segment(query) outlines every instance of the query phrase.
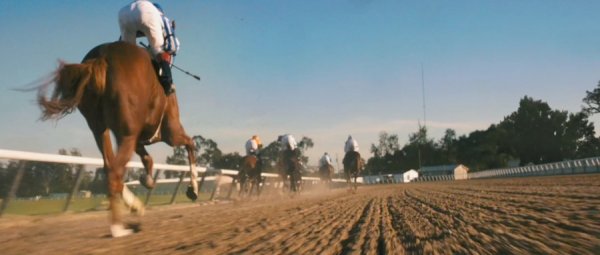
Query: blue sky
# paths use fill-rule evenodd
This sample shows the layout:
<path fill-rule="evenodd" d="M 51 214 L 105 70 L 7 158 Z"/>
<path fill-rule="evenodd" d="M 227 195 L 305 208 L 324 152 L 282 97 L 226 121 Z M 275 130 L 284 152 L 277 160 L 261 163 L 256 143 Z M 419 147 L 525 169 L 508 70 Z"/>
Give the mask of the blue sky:
<path fill-rule="evenodd" d="M 279 134 L 290 133 L 297 137 L 309 136 L 316 144 L 308 153 L 313 164 L 324 151 L 343 157 L 343 142 L 350 133 L 358 140 L 363 155 L 370 155 L 369 146 L 376 142 L 380 131 L 398 134 L 403 144 L 424 120 L 421 71 L 423 65 L 426 96 L 427 126 L 436 141 L 447 128 L 455 129 L 459 135 L 486 128 L 517 109 L 519 99 L 526 95 L 547 102 L 554 110 L 580 111 L 585 91 L 594 89 L 600 78 L 600 18 L 598 1 L 365 1 L 361 0 L 303 1 L 262 0 L 256 1 L 181 1 L 159 1 L 169 17 L 177 21 L 177 33 L 182 45 L 175 64 L 202 77 L 201 83 L 173 70 L 183 123 L 189 135 L 202 135 L 215 140 L 224 152 L 243 151 L 243 144 L 252 134 L 259 134 L 266 143 L 273 141 Z M 100 156 L 82 116 L 77 112 L 55 123 L 38 121 L 39 111 L 34 102 L 35 94 L 18 92 L 10 89 L 24 86 L 54 70 L 58 59 L 78 63 L 88 50 L 100 43 L 116 40 L 119 35 L 117 11 L 130 1 L 30 1 L 2 0 L 0 4 L 0 36 L 3 47 L 0 65 L 0 130 L 0 148 L 55 153 L 61 148 L 80 148 L 85 156 Z M 163 162 L 171 149 L 163 144 L 148 147 L 157 162 Z"/>

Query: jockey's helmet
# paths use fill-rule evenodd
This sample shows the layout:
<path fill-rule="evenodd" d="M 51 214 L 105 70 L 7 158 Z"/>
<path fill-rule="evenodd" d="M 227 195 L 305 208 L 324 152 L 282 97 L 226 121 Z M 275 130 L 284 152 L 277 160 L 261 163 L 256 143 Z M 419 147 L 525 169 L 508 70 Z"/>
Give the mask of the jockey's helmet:
<path fill-rule="evenodd" d="M 258 145 L 262 145 L 262 143 L 259 136 L 257 135 L 253 135 L 252 137 L 252 141 L 253 139 L 257 144 Z"/>
<path fill-rule="evenodd" d="M 158 3 L 154 2 L 153 4 L 160 12 L 164 14 L 164 12 L 162 8 Z"/>

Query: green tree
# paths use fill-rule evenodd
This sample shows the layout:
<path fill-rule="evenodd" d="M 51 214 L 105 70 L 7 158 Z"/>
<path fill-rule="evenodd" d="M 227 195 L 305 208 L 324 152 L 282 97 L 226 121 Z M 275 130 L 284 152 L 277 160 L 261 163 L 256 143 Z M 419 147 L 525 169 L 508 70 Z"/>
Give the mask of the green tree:
<path fill-rule="evenodd" d="M 167 156 L 166 161 L 167 164 L 178 165 L 188 165 L 188 158 L 187 151 L 184 146 L 175 146 L 177 147 L 173 147 L 173 154 L 169 156 Z M 178 176 L 178 171 L 167 170 L 164 173 L 166 179 L 174 178 Z"/>
<path fill-rule="evenodd" d="M 417 163 L 417 165 L 411 165 L 411 168 L 417 168 L 420 166 L 436 165 L 438 164 L 445 163 L 439 160 L 437 148 L 436 144 L 433 139 L 429 138 L 427 127 L 419 125 L 418 131 L 409 135 L 409 144 L 403 148 L 407 153 L 413 157 L 412 164 Z M 413 160 L 416 156 L 416 162 Z"/>
<path fill-rule="evenodd" d="M 19 163 L 16 161 L 9 161 L 8 163 L 4 164 L 5 163 L 0 163 L 0 198 L 5 198 L 12 184 L 12 183 L 17 171 Z"/>
<path fill-rule="evenodd" d="M 384 131 L 379 133 L 379 144 L 377 145 L 371 144 L 371 153 L 376 157 L 381 158 L 387 155 L 392 155 L 396 153 L 400 148 L 399 142 L 398 135 L 392 133 L 391 135 Z"/>
<path fill-rule="evenodd" d="M 298 146 L 300 160 L 306 165 L 308 163 L 309 157 L 307 156 L 305 156 L 308 149 L 313 148 L 314 144 L 311 138 L 304 136 L 303 136 L 301 140 L 297 144 L 297 148 Z"/>
<path fill-rule="evenodd" d="M 272 141 L 265 147 L 260 151 L 261 157 L 263 161 L 263 171 L 266 172 L 276 173 L 277 172 L 276 165 L 278 159 L 280 148 L 280 144 L 276 141 Z"/>
<path fill-rule="evenodd" d="M 573 142 L 566 139 L 566 123 L 568 119 L 568 113 L 565 111 L 560 111 L 552 110 L 547 103 L 526 96 L 520 101 L 518 110 L 505 118 L 501 124 L 501 127 L 507 129 L 514 139 L 512 145 L 522 164 L 526 164 L 531 163 L 536 164 L 559 161 L 563 160 L 566 156 L 563 147 L 573 146 L 566 143 Z"/>
<path fill-rule="evenodd" d="M 600 155 L 600 139 L 597 138 L 595 134 L 595 128 L 593 123 L 589 121 L 589 115 L 584 111 L 577 113 L 569 114 L 569 118 L 566 124 L 565 131 L 563 136 L 562 148 L 564 157 L 573 159 L 578 158 L 594 157 Z"/>
<path fill-rule="evenodd" d="M 446 129 L 444 135 L 440 140 L 438 144 L 438 146 L 441 151 L 442 161 L 445 161 L 447 163 L 457 163 L 457 153 L 458 153 L 456 144 L 458 139 L 456 136 L 456 131 L 452 129 Z"/>
<path fill-rule="evenodd" d="M 66 193 L 70 192 L 75 182 L 77 170 L 80 169 L 84 169 L 82 165 L 55 163 L 28 161 L 25 165 L 25 172 L 17 195 L 29 197 L 29 196 L 42 195 L 46 196 L 52 193 Z M 68 151 L 65 149 L 60 149 L 58 154 L 63 155 L 81 156 L 81 153 L 76 149 L 72 149 Z"/>
<path fill-rule="evenodd" d="M 506 166 L 509 160 L 514 159 L 514 157 L 507 145 L 507 136 L 505 131 L 496 125 L 491 125 L 487 130 L 471 132 L 468 136 L 460 136 L 456 142 L 457 154 L 457 163 L 468 165 L 471 171 L 502 167 Z"/>
<path fill-rule="evenodd" d="M 586 105 L 583 110 L 587 113 L 589 114 L 593 114 L 600 113 L 600 82 L 599 82 L 596 88 L 592 91 L 586 91 L 586 95 L 583 100 L 583 101 Z"/>
<path fill-rule="evenodd" d="M 223 153 L 218 147 L 218 145 L 215 141 L 211 139 L 207 139 L 199 135 L 192 137 L 195 144 L 198 156 L 196 158 L 197 163 L 201 165 L 206 165 L 204 166 L 212 165 L 222 157 Z"/>
<path fill-rule="evenodd" d="M 223 155 L 215 160 L 212 166 L 215 168 L 220 169 L 231 169 L 235 170 L 239 169 L 241 162 L 241 161 L 243 157 L 237 152 L 232 152 L 234 153 L 228 153 Z"/>
<path fill-rule="evenodd" d="M 107 177 L 104 168 L 100 167 L 101 168 L 96 168 L 93 172 L 93 177 L 91 181 L 89 186 L 89 190 L 93 192 L 95 194 L 108 194 L 107 183 Z"/>
<path fill-rule="evenodd" d="M 393 173 L 401 171 L 401 162 L 403 155 L 399 148 L 400 147 L 399 142 L 398 135 L 392 133 L 391 135 L 384 131 L 381 131 L 379 135 L 378 145 L 372 144 L 370 151 L 373 155 L 366 163 L 365 171 L 370 174 L 389 173 Z"/>

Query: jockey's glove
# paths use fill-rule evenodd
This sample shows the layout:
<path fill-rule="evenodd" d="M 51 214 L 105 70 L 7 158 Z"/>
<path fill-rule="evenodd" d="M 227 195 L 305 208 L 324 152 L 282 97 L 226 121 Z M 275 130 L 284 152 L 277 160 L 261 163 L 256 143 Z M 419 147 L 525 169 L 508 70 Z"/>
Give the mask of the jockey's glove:
<path fill-rule="evenodd" d="M 157 54 L 156 59 L 160 62 L 165 62 L 170 63 L 171 61 L 172 56 L 168 53 L 166 52 L 162 52 Z"/>

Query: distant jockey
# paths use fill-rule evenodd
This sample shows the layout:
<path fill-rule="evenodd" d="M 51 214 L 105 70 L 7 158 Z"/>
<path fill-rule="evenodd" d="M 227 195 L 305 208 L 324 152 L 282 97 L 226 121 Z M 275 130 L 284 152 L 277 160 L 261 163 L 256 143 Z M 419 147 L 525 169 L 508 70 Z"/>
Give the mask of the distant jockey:
<path fill-rule="evenodd" d="M 174 22 L 170 22 L 159 5 L 146 0 L 137 0 L 120 9 L 118 16 L 121 33 L 120 40 L 136 44 L 136 38 L 145 36 L 148 39 L 150 52 L 158 64 L 158 74 L 159 80 L 167 95 L 174 92 L 171 68 L 173 57 L 179 49 L 179 42 L 174 33 L 175 26 Z"/>
<path fill-rule="evenodd" d="M 283 151 L 287 150 L 291 151 L 295 151 L 297 147 L 297 144 L 294 137 L 293 136 L 289 134 L 285 134 L 278 137 L 278 141 L 280 144 L 282 152 Z"/>
<path fill-rule="evenodd" d="M 262 161 L 260 155 L 260 150 L 262 149 L 263 145 L 258 135 L 254 135 L 246 142 L 245 146 L 246 152 L 246 156 L 255 156 L 257 159 L 257 167 L 258 169 L 262 169 Z"/>
<path fill-rule="evenodd" d="M 359 147 L 357 141 L 354 139 L 349 135 L 347 140 L 346 140 L 344 148 L 345 154 L 343 161 L 344 165 L 346 165 L 348 160 L 352 160 L 354 158 L 350 158 L 350 155 L 359 155 Z"/>
<path fill-rule="evenodd" d="M 256 156 L 259 154 L 259 150 L 262 149 L 262 145 L 263 146 L 260 139 L 258 135 L 254 135 L 246 142 L 245 147 L 246 151 L 246 155 L 252 155 Z"/>
<path fill-rule="evenodd" d="M 344 149 L 345 153 L 348 153 L 350 151 L 354 151 L 359 152 L 359 148 L 358 144 L 356 140 L 351 137 L 353 136 L 348 136 L 348 138 L 345 143 Z"/>
<path fill-rule="evenodd" d="M 325 152 L 323 156 L 321 158 L 319 162 L 319 168 L 322 168 L 326 166 L 332 166 L 332 162 L 331 158 L 327 152 Z"/>
<path fill-rule="evenodd" d="M 278 137 L 277 141 L 279 142 L 280 146 L 280 161 L 281 165 L 286 172 L 289 171 L 297 160 L 299 155 L 299 153 L 297 149 L 297 145 L 294 137 L 290 134 L 286 134 Z"/>

